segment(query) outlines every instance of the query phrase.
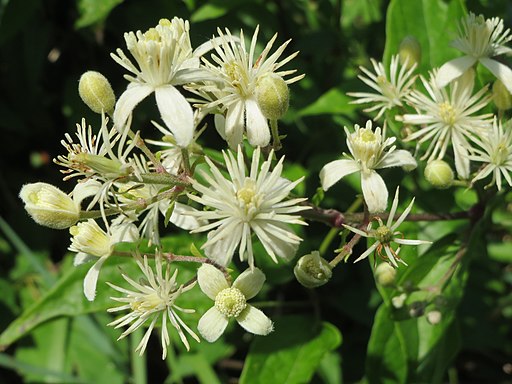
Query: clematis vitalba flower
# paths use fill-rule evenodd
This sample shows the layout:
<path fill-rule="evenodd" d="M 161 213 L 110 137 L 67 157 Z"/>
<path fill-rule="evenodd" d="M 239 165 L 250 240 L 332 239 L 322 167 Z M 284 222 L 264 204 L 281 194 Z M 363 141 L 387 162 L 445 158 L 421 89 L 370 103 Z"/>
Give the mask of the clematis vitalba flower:
<path fill-rule="evenodd" d="M 246 331 L 258 335 L 268 335 L 273 329 L 273 323 L 262 311 L 247 303 L 247 301 L 257 295 L 262 287 L 265 280 L 265 276 L 262 271 L 257 268 L 248 269 L 238 276 L 231 286 L 230 286 L 222 272 L 210 264 L 203 264 L 198 270 L 198 274 L 197 281 L 202 291 L 211 299 L 215 301 L 214 306 L 209 309 L 200 319 L 198 325 L 198 331 L 207 341 L 212 342 L 216 341 L 222 334 L 225 330 L 230 319 L 235 319 Z"/>
<path fill-rule="evenodd" d="M 381 132 L 381 128 L 372 129 L 372 121 L 368 120 L 364 129 L 355 124 L 355 130 L 352 134 L 345 126 L 345 132 L 347 136 L 347 143 L 351 156 L 347 155 L 345 159 L 335 160 L 325 165 L 320 172 L 320 179 L 322 187 L 326 192 L 333 185 L 347 175 L 358 172 L 361 176 L 361 186 L 365 202 L 370 212 L 382 212 L 387 208 L 388 192 L 385 182 L 375 170 L 392 167 L 403 167 L 409 170 L 416 168 L 417 162 L 407 150 L 396 150 L 396 146 L 390 146 L 396 141 L 396 137 L 385 138 Z"/>

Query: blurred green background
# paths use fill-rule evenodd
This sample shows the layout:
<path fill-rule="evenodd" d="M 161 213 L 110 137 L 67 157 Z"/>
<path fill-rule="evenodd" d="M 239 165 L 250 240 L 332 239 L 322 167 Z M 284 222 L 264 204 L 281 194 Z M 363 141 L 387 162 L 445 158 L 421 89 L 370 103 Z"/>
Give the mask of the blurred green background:
<path fill-rule="evenodd" d="M 287 53 L 299 50 L 300 55 L 287 66 L 307 75 L 304 80 L 291 86 L 291 108 L 279 127 L 286 136 L 282 153 L 295 165 L 295 175 L 306 174 L 305 196 L 312 197 L 318 186 L 318 173 L 321 167 L 345 150 L 342 126 L 367 121 L 343 93 L 363 88 L 356 77 L 359 65 L 368 66 L 371 57 L 381 60 L 386 44 L 385 23 L 389 1 L 381 0 L 273 0 L 219 0 L 213 1 L 179 0 L 0 0 L 0 202 L 0 329 L 4 329 L 31 303 L 37 300 L 47 288 L 36 266 L 42 267 L 54 279 L 60 272 L 69 242 L 68 231 L 56 231 L 38 226 L 26 214 L 17 195 L 23 183 L 40 181 L 49 182 L 68 192 L 72 187 L 64 182 L 52 159 L 65 151 L 59 142 L 83 117 L 97 129 L 100 120 L 80 100 L 77 90 L 79 76 L 87 70 L 99 70 L 109 79 L 118 96 L 126 86 L 124 72 L 109 56 L 118 48 L 125 50 L 123 32 L 145 30 L 157 24 L 159 19 L 177 16 L 190 20 L 192 45 L 198 46 L 212 36 L 218 27 L 229 27 L 235 34 L 241 27 L 249 37 L 256 25 L 260 25 L 260 46 L 269 40 L 276 31 L 279 35 L 276 46 L 292 37 Z M 512 279 L 511 262 L 507 259 L 501 264 L 481 266 L 474 287 L 474 299 L 465 302 L 468 311 L 480 312 L 465 335 L 471 335 L 453 365 L 461 383 L 512 382 L 511 326 L 503 318 L 493 325 L 485 325 L 495 314 L 491 309 L 499 304 L 508 308 Z M 343 345 L 322 363 L 340 370 L 325 369 L 314 375 L 317 382 L 355 382 L 365 374 L 364 360 L 374 314 L 380 301 L 368 265 L 361 263 L 336 272 L 331 285 L 309 294 L 326 304 L 322 317 L 339 328 L 344 336 Z M 69 382 L 77 368 L 56 346 L 71 342 L 58 340 L 62 327 L 72 327 L 69 322 L 53 333 L 45 331 L 48 336 L 33 334 L 7 349 L 0 359 L 0 382 Z M 113 351 L 96 339 L 93 349 L 77 352 L 71 360 L 90 359 L 90 368 L 81 367 L 81 382 L 129 382 L 132 374 L 125 343 Z M 149 382 L 209 382 L 209 376 L 186 375 L 171 380 L 167 375 L 168 366 L 159 359 L 158 341 L 155 349 L 148 351 Z M 460 4 L 476 13 L 504 18 L 506 25 L 512 25 L 512 4 L 506 0 L 471 0 Z M 204 349 L 211 356 L 232 356 L 221 369 L 220 382 L 239 376 L 244 351 L 231 355 L 227 346 L 228 352 Z M 326 207 L 348 208 L 356 191 L 353 186 L 338 186 L 324 202 Z M 137 108 L 136 122 L 151 136 L 154 130 L 148 122 L 156 110 L 151 99 Z M 312 223 L 308 237 L 310 247 L 321 242 L 326 227 Z M 201 141 L 220 150 L 224 145 L 210 125 Z M 293 299 L 306 295 L 297 284 L 288 282 L 280 294 Z M 99 314 L 92 324 L 82 324 L 82 343 L 96 332 L 83 330 L 109 321 Z M 60 376 L 38 371 L 37 367 L 62 372 Z M 108 366 L 103 372 L 97 372 L 102 363 Z M 433 207 L 441 194 L 430 199 Z M 335 297 L 327 294 L 337 289 Z"/>

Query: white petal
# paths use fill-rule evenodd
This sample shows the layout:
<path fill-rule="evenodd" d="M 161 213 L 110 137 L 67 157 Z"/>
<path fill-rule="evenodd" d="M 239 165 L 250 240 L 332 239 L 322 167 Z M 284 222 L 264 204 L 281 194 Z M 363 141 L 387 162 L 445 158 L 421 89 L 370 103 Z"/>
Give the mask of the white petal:
<path fill-rule="evenodd" d="M 93 259 L 97 259 L 97 257 L 89 255 L 89 254 L 82 252 L 78 252 L 75 256 L 73 261 L 73 265 L 76 266 L 83 264 Z"/>
<path fill-rule="evenodd" d="M 250 144 L 254 146 L 261 146 L 263 147 L 268 145 L 271 137 L 269 128 L 267 120 L 263 115 L 256 101 L 252 99 L 248 99 L 245 103 L 246 115 L 246 125 L 247 137 Z"/>
<path fill-rule="evenodd" d="M 460 76 L 476 62 L 475 58 L 468 56 L 464 56 L 452 60 L 442 65 L 438 72 L 437 71 L 436 81 L 439 87 L 443 87 L 452 81 Z"/>
<path fill-rule="evenodd" d="M 225 123 L 225 135 L 227 139 L 229 145 L 231 149 L 236 149 L 237 145 L 241 143 L 243 138 L 244 122 L 244 105 L 243 101 L 238 101 L 229 107 L 227 111 Z"/>
<path fill-rule="evenodd" d="M 103 264 L 109 256 L 103 256 L 90 268 L 85 277 L 83 282 L 84 294 L 89 301 L 94 301 L 96 293 L 96 288 L 100 270 Z"/>
<path fill-rule="evenodd" d="M 202 337 L 209 342 L 213 342 L 217 340 L 222 334 L 226 328 L 228 324 L 228 319 L 224 315 L 219 312 L 215 306 L 207 311 L 200 319 L 198 323 L 198 330 Z"/>
<path fill-rule="evenodd" d="M 492 59 L 488 58 L 480 58 L 480 62 L 500 80 L 501 80 L 509 92 L 512 93 L 512 69 L 502 63 Z"/>
<path fill-rule="evenodd" d="M 466 148 L 467 143 L 462 139 L 457 132 L 454 132 L 452 136 L 452 141 L 454 153 L 455 162 L 455 166 L 458 176 L 463 179 L 468 179 L 470 171 L 470 161 L 468 151 Z"/>
<path fill-rule="evenodd" d="M 193 113 L 192 108 L 183 95 L 172 85 L 167 85 L 156 88 L 155 92 L 157 104 L 162 118 L 166 125 L 172 132 L 176 140 L 177 145 L 181 147 L 186 147 L 192 142 L 194 132 Z"/>
<path fill-rule="evenodd" d="M 187 205 L 175 201 L 174 209 L 169 220 L 171 222 L 180 228 L 187 230 L 192 230 L 197 228 L 208 223 L 204 220 L 202 220 L 190 215 L 189 212 L 197 212 L 197 210 Z"/>
<path fill-rule="evenodd" d="M 430 244 L 432 243 L 431 241 L 421 240 L 403 239 L 399 238 L 395 238 L 393 241 L 399 244 L 406 245 L 415 245 L 426 244 Z"/>
<path fill-rule="evenodd" d="M 270 333 L 273 329 L 273 324 L 271 320 L 260 310 L 250 305 L 248 305 L 236 319 L 239 324 L 247 331 L 254 334 L 259 335 L 266 335 Z"/>
<path fill-rule="evenodd" d="M 218 113 L 214 115 L 214 124 L 217 131 L 222 138 L 223 139 L 227 141 L 227 139 L 225 131 L 226 119 L 222 114 Z"/>
<path fill-rule="evenodd" d="M 409 151 L 405 150 L 396 150 L 387 154 L 382 161 L 378 164 L 376 168 L 400 167 L 404 167 L 408 171 L 415 169 L 417 167 L 417 163 L 415 159 Z"/>
<path fill-rule="evenodd" d="M 322 188 L 326 191 L 333 185 L 345 176 L 360 170 L 360 168 L 357 162 L 353 160 L 345 159 L 333 161 L 325 165 L 320 172 L 320 179 Z"/>
<path fill-rule="evenodd" d="M 212 265 L 205 263 L 198 269 L 197 274 L 197 280 L 199 285 L 201 289 L 210 299 L 215 300 L 218 293 L 224 289 L 228 288 L 229 286 L 223 273 L 218 269 Z"/>
<path fill-rule="evenodd" d="M 264 274 L 261 270 L 257 268 L 253 268 L 252 270 L 250 269 L 245 270 L 242 274 L 240 274 L 234 282 L 232 287 L 238 288 L 244 295 L 247 301 L 252 298 L 261 290 L 266 278 Z"/>
<path fill-rule="evenodd" d="M 144 99 L 154 91 L 154 88 L 150 86 L 141 84 L 131 83 L 128 87 L 123 93 L 120 97 L 116 104 L 113 117 L 115 128 L 120 131 L 123 131 L 125 125 L 128 118 L 136 106 Z"/>
<path fill-rule="evenodd" d="M 90 179 L 84 182 L 77 183 L 73 191 L 73 200 L 79 208 L 81 201 L 88 197 L 93 196 L 101 189 L 102 185 L 99 181 Z"/>
<path fill-rule="evenodd" d="M 377 213 L 385 211 L 387 206 L 388 194 L 387 188 L 385 183 L 381 176 L 375 171 L 371 171 L 367 173 L 361 173 L 361 185 L 365 202 L 366 202 L 369 212 L 373 213 Z"/>

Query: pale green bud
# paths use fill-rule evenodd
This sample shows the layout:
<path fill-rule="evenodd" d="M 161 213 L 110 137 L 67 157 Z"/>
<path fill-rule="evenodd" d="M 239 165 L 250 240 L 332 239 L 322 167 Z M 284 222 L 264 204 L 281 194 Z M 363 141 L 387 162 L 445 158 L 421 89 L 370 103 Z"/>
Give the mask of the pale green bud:
<path fill-rule="evenodd" d="M 24 185 L 21 190 L 19 196 L 25 204 L 25 208 L 35 222 L 41 225 L 55 229 L 63 229 L 71 227 L 79 220 L 80 208 L 70 196 L 51 184 L 39 182 Z"/>
<path fill-rule="evenodd" d="M 377 282 L 381 285 L 387 287 L 393 285 L 395 281 L 397 272 L 395 268 L 393 268 L 390 264 L 383 262 L 385 263 L 380 263 L 377 267 L 375 271 L 375 277 Z"/>
<path fill-rule="evenodd" d="M 86 71 L 81 77 L 79 81 L 79 94 L 85 104 L 93 111 L 100 114 L 103 112 L 110 113 L 114 110 L 115 102 L 115 96 L 112 88 L 107 78 L 100 73 L 95 71 Z"/>
<path fill-rule="evenodd" d="M 406 36 L 400 44 L 399 49 L 399 59 L 401 65 L 405 65 L 408 69 L 415 65 L 419 65 L 421 61 L 421 47 L 418 41 L 415 37 L 411 36 Z"/>
<path fill-rule="evenodd" d="M 289 91 L 288 86 L 281 76 L 274 74 L 268 74 L 259 79 L 256 86 L 256 99 L 262 113 L 268 119 L 276 120 L 285 115 L 289 105 Z"/>
<path fill-rule="evenodd" d="M 294 273 L 300 284 L 308 288 L 315 288 L 325 284 L 328 282 L 332 275 L 331 267 L 327 261 L 321 257 L 318 251 L 314 251 L 310 254 L 308 254 L 300 258 L 294 268 Z"/>
<path fill-rule="evenodd" d="M 454 178 L 454 174 L 452 169 L 449 164 L 442 160 L 433 160 L 427 164 L 424 173 L 425 178 L 430 184 L 436 188 L 440 189 L 444 189 L 448 188 L 453 184 Z"/>
<path fill-rule="evenodd" d="M 512 108 L 512 96 L 505 86 L 501 80 L 496 80 L 493 85 L 492 90 L 492 94 L 493 100 L 496 106 L 500 110 L 507 110 Z"/>
<path fill-rule="evenodd" d="M 399 309 L 403 307 L 407 298 L 407 294 L 405 293 L 403 293 L 399 295 L 392 298 L 391 301 L 392 304 L 394 308 Z"/>
<path fill-rule="evenodd" d="M 427 313 L 426 316 L 427 321 L 432 325 L 435 325 L 440 323 L 442 319 L 442 315 L 440 311 L 436 310 L 434 310 Z"/>
<path fill-rule="evenodd" d="M 112 178 L 129 175 L 130 167 L 123 164 L 119 161 L 115 159 L 110 159 L 103 156 L 87 153 L 79 153 L 73 156 L 73 160 L 74 162 L 82 164 L 98 173 L 99 174 L 107 177 Z"/>

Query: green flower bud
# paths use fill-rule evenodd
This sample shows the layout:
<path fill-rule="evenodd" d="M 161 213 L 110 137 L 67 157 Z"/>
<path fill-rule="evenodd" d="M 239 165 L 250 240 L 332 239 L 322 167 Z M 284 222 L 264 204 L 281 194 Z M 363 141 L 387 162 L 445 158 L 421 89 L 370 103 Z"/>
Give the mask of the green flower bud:
<path fill-rule="evenodd" d="M 85 104 L 93 111 L 100 114 L 103 112 L 110 113 L 114 110 L 115 102 L 115 96 L 112 88 L 107 78 L 100 73 L 95 71 L 86 71 L 81 77 L 79 81 L 79 94 Z"/>
<path fill-rule="evenodd" d="M 493 100 L 496 106 L 500 110 L 507 110 L 512 108 L 512 96 L 500 79 L 494 82 L 492 89 L 492 94 Z"/>
<path fill-rule="evenodd" d="M 126 176 L 130 171 L 130 167 L 121 163 L 119 160 L 114 159 L 110 159 L 103 156 L 87 153 L 78 153 L 72 157 L 73 162 L 78 163 L 83 165 L 87 168 L 89 168 L 101 175 L 111 178 L 114 178 L 122 176 Z"/>
<path fill-rule="evenodd" d="M 56 187 L 50 184 L 39 182 L 24 185 L 21 190 L 19 195 L 25 205 L 26 210 L 36 223 L 54 229 L 63 229 L 71 227 L 79 220 L 80 208 L 71 197 Z"/>
<path fill-rule="evenodd" d="M 411 36 L 406 36 L 400 44 L 399 49 L 399 59 L 401 65 L 406 65 L 408 69 L 415 65 L 419 65 L 421 61 L 421 47 L 418 41 L 415 37 Z"/>
<path fill-rule="evenodd" d="M 256 99 L 262 113 L 268 119 L 276 120 L 285 115 L 289 105 L 289 91 L 288 86 L 281 76 L 272 73 L 259 79 L 256 86 Z"/>
<path fill-rule="evenodd" d="M 327 261 L 321 257 L 318 251 L 315 251 L 300 258 L 294 268 L 294 273 L 299 283 L 307 288 L 315 288 L 325 284 L 328 282 L 332 275 L 331 267 Z"/>
<path fill-rule="evenodd" d="M 377 282 L 381 285 L 385 287 L 392 286 L 395 281 L 397 272 L 395 268 L 393 268 L 390 264 L 383 262 L 385 263 L 380 263 L 377 267 L 375 271 L 375 277 Z"/>
<path fill-rule="evenodd" d="M 424 173 L 425 178 L 430 184 L 436 188 L 440 189 L 444 189 L 448 188 L 453 184 L 454 178 L 454 174 L 449 164 L 442 160 L 433 160 L 427 164 Z"/>

